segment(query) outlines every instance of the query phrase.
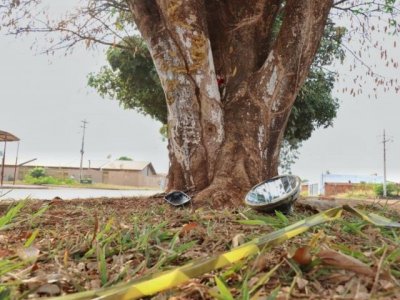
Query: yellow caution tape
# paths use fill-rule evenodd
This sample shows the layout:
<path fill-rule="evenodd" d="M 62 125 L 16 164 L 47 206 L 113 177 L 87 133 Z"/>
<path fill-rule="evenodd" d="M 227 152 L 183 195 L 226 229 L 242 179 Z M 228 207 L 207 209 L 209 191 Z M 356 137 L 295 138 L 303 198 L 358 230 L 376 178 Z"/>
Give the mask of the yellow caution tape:
<path fill-rule="evenodd" d="M 65 300 L 92 299 L 122 299 L 127 300 L 140 298 L 153 295 L 157 293 L 177 286 L 191 279 L 212 271 L 216 270 L 260 252 L 263 248 L 280 244 L 285 241 L 306 231 L 312 227 L 318 225 L 340 218 L 344 208 L 348 212 L 356 215 L 369 222 L 378 226 L 396 227 L 400 227 L 400 224 L 375 214 L 367 214 L 360 211 L 347 205 L 333 208 L 312 216 L 288 226 L 255 239 L 249 242 L 222 254 L 208 258 L 194 261 L 180 267 L 154 275 L 144 279 L 122 284 L 116 286 L 95 291 L 88 291 L 69 295 L 57 298 Z"/>
<path fill-rule="evenodd" d="M 372 213 L 366 214 L 355 208 L 348 205 L 344 205 L 343 207 L 345 210 L 358 216 L 364 220 L 375 225 L 385 227 L 391 227 L 400 228 L 400 224 L 396 222 L 394 222 L 389 219 L 379 215 Z"/>

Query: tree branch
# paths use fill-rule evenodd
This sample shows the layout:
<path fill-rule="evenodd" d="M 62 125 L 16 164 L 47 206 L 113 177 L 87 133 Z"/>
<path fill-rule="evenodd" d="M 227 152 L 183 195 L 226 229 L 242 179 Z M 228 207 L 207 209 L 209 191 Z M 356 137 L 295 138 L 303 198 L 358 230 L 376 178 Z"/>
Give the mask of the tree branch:
<path fill-rule="evenodd" d="M 126 44 L 119 46 L 118 39 L 122 40 L 124 38 L 118 31 L 124 31 L 126 35 L 128 28 L 133 28 L 133 22 L 128 20 L 131 17 L 123 15 L 128 13 L 129 9 L 123 0 L 89 0 L 82 6 L 70 12 L 59 18 L 51 16 L 43 15 L 44 8 L 41 0 L 20 0 L 19 5 L 13 5 L 13 0 L 4 0 L 7 11 L 4 17 L 1 21 L 3 27 L 7 27 L 9 34 L 40 33 L 45 33 L 50 45 L 44 52 L 53 51 L 59 49 L 70 49 L 79 42 L 86 42 L 87 46 L 97 44 L 127 48 Z M 117 23 L 124 23 L 123 28 L 117 29 Z M 53 34 L 62 33 L 56 37 Z"/>
<path fill-rule="evenodd" d="M 130 10 L 133 15 L 133 18 L 139 30 L 146 40 L 151 40 L 151 37 L 156 35 L 156 33 L 160 30 L 161 22 L 161 16 L 159 15 L 158 6 L 155 0 L 127 0 Z"/>
<path fill-rule="evenodd" d="M 258 88 L 262 93 L 260 97 L 264 99 L 267 105 L 271 105 L 272 109 L 277 111 L 286 109 L 291 106 L 299 89 L 306 77 L 319 45 L 332 3 L 332 0 L 326 0 L 316 1 L 308 0 L 300 1 L 292 0 L 287 2 L 284 11 L 283 23 L 274 44 L 268 57 L 260 71 L 255 82 Z M 279 93 L 289 88 L 292 90 L 292 99 L 286 95 L 284 100 L 280 98 Z M 271 98 L 279 105 L 276 106 L 270 102 Z"/>
<path fill-rule="evenodd" d="M 252 73 L 260 67 L 267 56 L 270 45 L 272 28 L 281 4 L 282 0 L 259 0 L 255 1 L 227 0 L 212 0 L 206 1 L 208 30 L 213 51 L 215 66 L 217 73 L 225 78 L 226 86 L 226 95 L 235 90 L 237 86 Z M 245 43 L 246 47 L 242 48 Z"/>

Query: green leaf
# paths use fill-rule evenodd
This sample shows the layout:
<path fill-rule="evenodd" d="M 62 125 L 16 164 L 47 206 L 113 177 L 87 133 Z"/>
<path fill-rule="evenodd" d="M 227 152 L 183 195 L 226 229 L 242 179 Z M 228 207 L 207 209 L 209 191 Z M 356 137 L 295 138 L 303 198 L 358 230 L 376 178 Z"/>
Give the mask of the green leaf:
<path fill-rule="evenodd" d="M 11 298 L 11 291 L 9 287 L 4 286 L 0 286 L 0 299 L 6 300 L 10 300 Z"/>
<path fill-rule="evenodd" d="M 279 286 L 275 288 L 267 298 L 267 300 L 275 300 L 277 297 L 280 290 L 280 286 Z"/>
<path fill-rule="evenodd" d="M 241 300 L 248 300 L 250 299 L 250 295 L 248 283 L 248 280 L 247 275 L 245 279 L 242 283 L 241 292 Z"/>
<path fill-rule="evenodd" d="M 276 209 L 275 214 L 277 217 L 282 223 L 282 224 L 286 225 L 289 224 L 289 221 L 285 215 L 281 212 L 277 210 Z"/>
<path fill-rule="evenodd" d="M 267 283 L 271 277 L 282 264 L 284 262 L 282 261 L 279 263 L 273 268 L 268 272 L 261 277 L 255 285 L 250 292 L 252 294 L 258 290 L 259 288 Z"/>
<path fill-rule="evenodd" d="M 101 283 L 103 287 L 107 282 L 108 280 L 107 268 L 107 265 L 105 257 L 105 246 L 102 248 L 99 247 L 98 252 L 98 261 L 100 277 Z"/>
<path fill-rule="evenodd" d="M 267 225 L 269 224 L 264 221 L 260 220 L 239 220 L 238 223 L 246 225 L 254 225 L 252 226 L 259 225 Z"/>
<path fill-rule="evenodd" d="M 32 220 L 37 218 L 41 216 L 48 210 L 50 206 L 48 205 L 43 205 L 37 212 L 32 215 L 31 222 L 32 224 Z"/>
<path fill-rule="evenodd" d="M 224 281 L 216 276 L 215 277 L 216 284 L 220 294 L 222 300 L 234 300 L 234 299 L 231 293 L 226 285 Z"/>
<path fill-rule="evenodd" d="M 28 240 L 24 243 L 24 247 L 26 248 L 30 247 L 36 238 L 39 232 L 39 229 L 35 229 L 33 233 L 30 236 Z"/>
<path fill-rule="evenodd" d="M 394 263 L 395 262 L 400 258 L 400 248 L 398 248 L 395 250 L 387 256 L 385 260 L 390 263 Z"/>
<path fill-rule="evenodd" d="M 26 204 L 27 203 L 25 199 L 24 201 L 19 201 L 14 207 L 10 208 L 4 216 L 0 217 L 0 230 L 8 224 L 17 216 L 20 211 Z"/>

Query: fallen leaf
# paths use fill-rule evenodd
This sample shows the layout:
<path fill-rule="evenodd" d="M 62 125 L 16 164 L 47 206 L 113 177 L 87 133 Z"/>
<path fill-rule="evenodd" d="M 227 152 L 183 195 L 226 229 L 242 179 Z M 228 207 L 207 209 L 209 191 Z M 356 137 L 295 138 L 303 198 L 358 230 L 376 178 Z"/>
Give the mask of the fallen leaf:
<path fill-rule="evenodd" d="M 351 278 L 352 276 L 348 274 L 335 273 L 325 276 L 319 277 L 319 280 L 322 281 L 333 282 L 336 284 L 340 284 L 348 282 Z"/>
<path fill-rule="evenodd" d="M 11 255 L 12 253 L 10 250 L 6 249 L 0 249 L 0 258 L 6 257 Z"/>
<path fill-rule="evenodd" d="M 306 265 L 310 264 L 312 260 L 311 249 L 309 246 L 303 246 L 305 247 L 301 247 L 296 250 L 292 258 L 294 260 L 300 265 Z"/>
<path fill-rule="evenodd" d="M 39 268 L 38 264 L 36 262 L 31 268 L 31 272 L 34 272 L 38 270 Z"/>
<path fill-rule="evenodd" d="M 185 235 L 187 234 L 191 231 L 197 228 L 198 226 L 198 224 L 194 222 L 191 222 L 186 224 L 182 227 L 181 231 L 181 235 Z"/>
<path fill-rule="evenodd" d="M 32 232 L 30 231 L 25 231 L 21 232 L 18 236 L 17 239 L 21 240 L 25 240 L 29 238 L 31 236 Z"/>
<path fill-rule="evenodd" d="M 237 247 L 245 242 L 245 235 L 243 234 L 237 234 L 237 236 L 236 234 L 232 240 L 232 247 Z"/>
<path fill-rule="evenodd" d="M 386 280 L 379 280 L 379 284 L 381 285 L 384 290 L 389 290 L 395 287 L 394 283 L 391 282 Z"/>
<path fill-rule="evenodd" d="M 368 266 L 362 262 L 352 257 L 336 251 L 329 249 L 322 249 L 317 255 L 318 258 L 321 259 L 322 263 L 326 265 L 333 266 L 338 268 L 347 270 L 352 271 L 359 274 L 363 274 L 369 276 L 375 276 L 373 270 Z"/>
<path fill-rule="evenodd" d="M 258 255 L 254 263 L 254 267 L 257 272 L 259 272 L 265 269 L 267 265 L 267 264 L 271 259 L 272 258 L 268 255 L 265 255 L 261 254 L 259 255 Z"/>

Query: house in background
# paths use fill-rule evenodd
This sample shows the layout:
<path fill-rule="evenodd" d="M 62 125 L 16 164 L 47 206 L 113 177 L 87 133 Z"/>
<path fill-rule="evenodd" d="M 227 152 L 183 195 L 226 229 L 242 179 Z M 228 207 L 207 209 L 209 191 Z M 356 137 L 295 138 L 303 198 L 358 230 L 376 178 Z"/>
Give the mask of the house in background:
<path fill-rule="evenodd" d="M 359 187 L 359 184 L 383 184 L 383 176 L 371 175 L 352 175 L 334 174 L 326 173 L 321 175 L 320 187 L 319 194 L 321 195 L 330 196 L 342 193 L 345 193 L 352 190 L 355 186 Z"/>
<path fill-rule="evenodd" d="M 301 191 L 303 195 L 308 196 L 318 196 L 319 194 L 319 184 L 314 182 L 304 181 L 306 182 L 302 182 L 301 187 Z"/>
<path fill-rule="evenodd" d="M 130 186 L 160 187 L 160 185 L 164 185 L 166 182 L 160 182 L 163 178 L 158 175 L 157 174 L 151 162 L 129 161 L 117 160 L 112 162 L 107 163 L 100 168 L 102 176 L 102 183 L 107 184 Z"/>
<path fill-rule="evenodd" d="M 361 184 L 383 184 L 383 176 L 371 175 L 353 175 L 335 174 L 325 173 L 321 175 L 320 182 L 309 182 L 307 181 L 302 183 L 302 194 L 309 196 L 316 196 L 320 195 L 327 196 L 333 196 L 339 194 L 348 192 L 353 190 L 362 188 Z"/>
<path fill-rule="evenodd" d="M 106 161 L 91 161 L 88 166 L 82 169 L 82 177 L 90 179 L 94 183 L 101 183 L 105 184 L 126 186 L 155 188 L 160 189 L 164 189 L 166 182 L 166 174 L 157 174 L 151 162 L 129 161 L 116 160 L 111 162 Z M 48 165 L 35 162 L 17 168 L 17 180 L 22 180 L 33 168 L 38 167 L 44 168 L 47 175 L 60 179 L 73 178 L 78 180 L 80 177 L 80 171 L 79 164 Z M 5 178 L 8 180 L 13 180 L 14 174 L 14 166 L 10 164 L 5 164 Z"/>

